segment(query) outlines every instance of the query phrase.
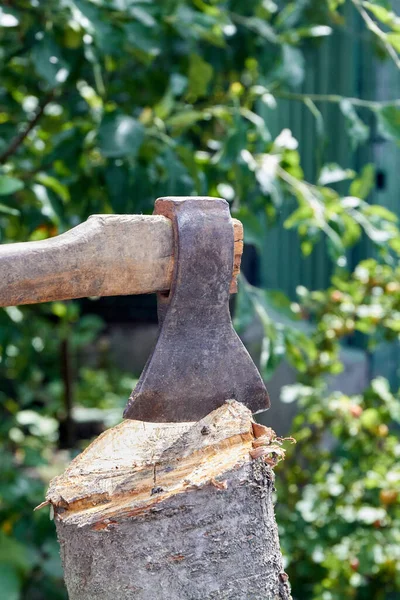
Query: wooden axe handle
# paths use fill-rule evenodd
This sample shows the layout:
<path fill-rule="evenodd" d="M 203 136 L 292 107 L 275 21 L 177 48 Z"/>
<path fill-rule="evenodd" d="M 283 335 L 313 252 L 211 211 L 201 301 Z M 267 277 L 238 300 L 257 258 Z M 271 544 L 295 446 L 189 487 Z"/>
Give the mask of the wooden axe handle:
<path fill-rule="evenodd" d="M 0 245 L 0 307 L 94 296 L 108 296 L 150 293 L 169 290 L 174 262 L 172 225 L 170 220 L 162 216 L 120 215 L 93 215 L 85 222 L 65 233 L 43 241 L 38 241 Z M 243 228 L 240 221 L 233 219 L 234 233 L 234 265 L 230 292 L 234 293 L 237 289 L 236 279 L 239 272 L 243 245 Z"/>

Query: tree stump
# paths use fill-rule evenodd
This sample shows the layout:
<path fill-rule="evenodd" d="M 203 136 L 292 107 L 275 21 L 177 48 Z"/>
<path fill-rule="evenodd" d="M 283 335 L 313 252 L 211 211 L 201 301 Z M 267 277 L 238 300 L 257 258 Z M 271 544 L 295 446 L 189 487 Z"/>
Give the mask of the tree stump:
<path fill-rule="evenodd" d="M 73 461 L 64 473 L 52 481 L 46 499 L 53 507 L 69 600 L 212 600 L 290 600 L 290 588 L 283 568 L 273 507 L 274 474 L 269 463 L 279 449 L 267 434 L 269 429 L 254 423 L 248 408 L 234 401 L 230 401 L 197 423 L 157 424 L 126 420 L 104 433 Z"/>

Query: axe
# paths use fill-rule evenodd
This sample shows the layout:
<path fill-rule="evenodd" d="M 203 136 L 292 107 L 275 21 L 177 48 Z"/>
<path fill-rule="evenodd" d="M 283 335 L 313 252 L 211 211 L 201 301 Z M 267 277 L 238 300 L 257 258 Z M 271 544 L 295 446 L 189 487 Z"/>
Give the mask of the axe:
<path fill-rule="evenodd" d="M 93 296 L 122 295 L 157 292 L 157 300 L 159 327 L 158 339 L 124 411 L 124 418 L 155 422 L 174 422 L 197 421 L 230 399 L 242 402 L 254 413 L 269 409 L 269 398 L 260 374 L 232 326 L 229 308 L 230 292 L 236 292 L 236 276 L 239 270 L 242 249 L 241 224 L 231 218 L 228 203 L 223 199 L 207 197 L 166 197 L 157 199 L 153 216 L 125 215 L 94 215 L 86 222 L 59 236 L 43 241 L 0 245 L 0 306 L 14 305 Z"/>

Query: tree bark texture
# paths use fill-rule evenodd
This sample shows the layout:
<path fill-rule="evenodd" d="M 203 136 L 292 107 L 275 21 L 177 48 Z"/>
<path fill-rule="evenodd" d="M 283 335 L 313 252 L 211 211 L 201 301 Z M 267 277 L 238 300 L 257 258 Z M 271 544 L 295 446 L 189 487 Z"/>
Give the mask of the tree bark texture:
<path fill-rule="evenodd" d="M 212 600 L 287 600 L 291 598 L 287 576 L 283 570 L 273 506 L 274 477 L 269 458 L 275 456 L 276 447 L 266 433 L 268 428 L 254 424 L 247 407 L 234 401 L 230 401 L 197 423 L 156 424 L 127 420 L 104 433 L 73 461 L 65 473 L 51 481 L 46 501 L 53 507 L 65 578 L 70 600 Z"/>

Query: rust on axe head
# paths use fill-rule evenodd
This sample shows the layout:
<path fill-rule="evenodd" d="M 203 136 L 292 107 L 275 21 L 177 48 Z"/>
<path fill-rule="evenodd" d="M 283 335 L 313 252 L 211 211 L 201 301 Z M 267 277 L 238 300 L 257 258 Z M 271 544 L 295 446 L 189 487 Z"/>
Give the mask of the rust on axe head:
<path fill-rule="evenodd" d="M 235 399 L 247 405 L 253 413 L 269 408 L 269 398 L 263 382 L 253 362 L 233 328 L 229 310 L 229 289 L 232 275 L 234 246 L 233 228 L 228 205 L 225 200 L 205 197 L 193 198 L 161 198 L 156 201 L 154 213 L 170 218 L 173 222 L 175 263 L 170 293 L 158 294 L 159 337 L 156 345 L 130 398 L 124 413 L 125 418 L 159 422 L 197 421 L 229 399 Z"/>

